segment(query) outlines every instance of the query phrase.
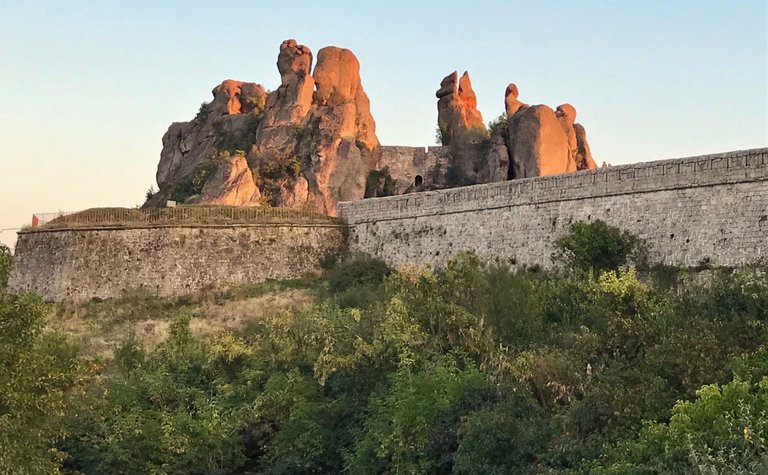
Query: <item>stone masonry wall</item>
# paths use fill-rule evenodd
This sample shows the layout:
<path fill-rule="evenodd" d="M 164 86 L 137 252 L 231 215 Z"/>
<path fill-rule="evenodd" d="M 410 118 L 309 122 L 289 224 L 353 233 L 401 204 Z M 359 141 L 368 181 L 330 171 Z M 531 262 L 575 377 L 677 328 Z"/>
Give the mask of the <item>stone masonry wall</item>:
<path fill-rule="evenodd" d="M 329 253 L 339 253 L 344 251 L 346 228 L 335 225 L 239 225 L 233 226 L 165 227 L 121 229 L 78 229 L 20 232 L 14 258 L 14 266 L 9 285 L 13 290 L 35 290 L 48 299 L 81 301 L 93 298 L 110 298 L 133 292 L 144 292 L 157 295 L 177 295 L 186 294 L 206 286 L 263 281 L 267 279 L 286 279 L 299 278 L 316 269 L 320 260 Z"/>
<path fill-rule="evenodd" d="M 438 266 L 449 256 L 461 250 L 474 251 L 483 256 L 526 265 L 550 266 L 554 240 L 573 222 L 601 219 L 612 225 L 631 231 L 647 241 L 651 262 L 692 267 L 708 258 L 715 265 L 738 265 L 763 261 L 768 257 L 768 150 L 764 148 L 703 156 L 652 162 L 558 175 L 343 203 L 339 204 L 340 214 L 350 226 L 350 250 L 374 255 L 393 265 L 427 262 Z"/>
<path fill-rule="evenodd" d="M 417 147 L 399 146 L 381 146 L 381 155 L 377 165 L 379 169 L 388 168 L 391 176 L 396 182 L 397 193 L 401 194 L 415 184 L 416 176 L 421 176 L 425 187 L 433 185 L 434 170 L 436 165 L 440 165 L 443 174 L 450 163 L 450 147 L 444 146 Z"/>

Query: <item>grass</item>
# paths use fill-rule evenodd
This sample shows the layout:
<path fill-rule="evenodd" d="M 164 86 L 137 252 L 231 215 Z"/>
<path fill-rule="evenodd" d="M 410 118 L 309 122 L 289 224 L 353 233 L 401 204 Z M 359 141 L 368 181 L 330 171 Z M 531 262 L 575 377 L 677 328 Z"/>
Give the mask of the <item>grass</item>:
<path fill-rule="evenodd" d="M 132 209 L 128 208 L 94 208 L 58 217 L 40 226 L 39 229 L 65 229 L 81 227 L 93 227 L 97 226 L 112 227 L 186 225 L 265 224 L 275 223 L 298 224 L 342 224 L 340 219 L 313 211 L 289 208 L 216 206 L 194 205 L 169 208 Z"/>
<path fill-rule="evenodd" d="M 264 282 L 239 285 L 223 288 L 209 287 L 188 295 L 177 297 L 160 297 L 139 293 L 116 299 L 100 300 L 95 299 L 84 304 L 64 303 L 52 304 L 48 322 L 49 328 L 70 335 L 83 349 L 86 354 L 104 361 L 112 359 L 112 350 L 129 334 L 133 333 L 147 349 L 152 349 L 167 338 L 171 321 L 177 316 L 181 308 L 188 308 L 192 314 L 190 328 L 195 336 L 212 339 L 227 333 L 235 333 L 264 318 L 307 306 L 322 292 L 326 284 L 319 277 L 295 280 L 268 280 Z"/>

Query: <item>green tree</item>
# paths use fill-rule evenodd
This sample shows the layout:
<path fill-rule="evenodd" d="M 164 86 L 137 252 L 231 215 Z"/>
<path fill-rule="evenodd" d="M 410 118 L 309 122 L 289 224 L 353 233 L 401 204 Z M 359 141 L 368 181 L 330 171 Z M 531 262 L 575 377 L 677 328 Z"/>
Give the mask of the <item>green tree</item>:
<path fill-rule="evenodd" d="M 560 261 L 573 270 L 591 270 L 597 273 L 606 270 L 613 270 L 634 260 L 638 264 L 645 264 L 642 262 L 644 247 L 642 241 L 636 236 L 627 231 L 623 231 L 600 220 L 589 222 L 577 222 L 572 224 L 567 233 L 560 237 L 555 242 L 556 251 L 554 255 L 555 260 Z"/>
<path fill-rule="evenodd" d="M 768 378 L 763 378 L 759 383 L 751 383 L 739 380 L 723 385 L 707 385 L 698 390 L 696 401 L 679 401 L 675 404 L 669 423 L 648 424 L 641 432 L 637 440 L 621 443 L 606 457 L 612 461 L 593 473 L 617 474 L 622 473 L 764 473 L 768 468 L 768 385 Z"/>
<path fill-rule="evenodd" d="M 43 331 L 46 306 L 39 296 L 29 293 L 0 295 L 0 389 L 0 472 L 6 474 L 57 473 L 59 463 L 66 455 L 54 448 L 56 443 L 63 435 L 62 416 L 73 407 L 84 377 L 75 348 L 63 338 Z"/>

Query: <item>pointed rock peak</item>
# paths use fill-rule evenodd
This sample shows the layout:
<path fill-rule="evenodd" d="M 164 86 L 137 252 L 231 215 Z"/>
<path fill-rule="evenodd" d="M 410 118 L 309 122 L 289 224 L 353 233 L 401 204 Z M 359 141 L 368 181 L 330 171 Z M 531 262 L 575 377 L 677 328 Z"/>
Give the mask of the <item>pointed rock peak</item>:
<path fill-rule="evenodd" d="M 519 95 L 519 91 L 518 88 L 515 83 L 509 83 L 505 91 L 505 99 L 511 97 L 514 99 L 517 99 Z"/>
<path fill-rule="evenodd" d="M 459 80 L 458 90 L 458 94 L 461 99 L 465 101 L 466 105 L 471 108 L 475 108 L 477 104 L 476 95 L 473 91 L 469 74 L 466 70 Z"/>

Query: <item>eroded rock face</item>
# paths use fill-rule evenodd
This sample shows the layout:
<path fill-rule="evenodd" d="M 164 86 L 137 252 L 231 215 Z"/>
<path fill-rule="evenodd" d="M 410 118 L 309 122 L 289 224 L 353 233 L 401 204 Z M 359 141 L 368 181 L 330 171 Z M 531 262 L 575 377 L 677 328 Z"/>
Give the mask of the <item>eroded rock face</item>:
<path fill-rule="evenodd" d="M 598 168 L 592 157 L 590 149 L 587 141 L 585 128 L 580 123 L 575 123 L 574 126 L 577 142 L 577 168 L 580 170 L 590 170 Z"/>
<path fill-rule="evenodd" d="M 272 92 L 267 99 L 263 118 L 259 127 L 256 146 L 259 150 L 274 148 L 280 149 L 291 148 L 295 146 L 295 134 L 305 119 L 312 105 L 315 83 L 311 73 L 313 57 L 310 49 L 303 45 L 298 45 L 294 39 L 288 39 L 281 44 L 277 62 L 278 70 L 281 76 L 281 84 L 276 91 Z"/>
<path fill-rule="evenodd" d="M 511 145 L 511 160 L 515 178 L 521 178 L 550 175 L 576 170 L 575 162 L 570 159 L 567 138 L 554 111 L 545 105 L 536 105 L 520 110 L 508 123 L 508 141 Z"/>
<path fill-rule="evenodd" d="M 379 143 L 375 133 L 375 122 L 370 112 L 370 102 L 361 85 L 359 62 L 353 53 L 345 48 L 327 47 L 320 50 L 313 75 L 316 85 L 313 106 L 309 113 L 298 149 L 301 157 L 306 157 L 303 169 L 303 175 L 307 181 L 309 195 L 317 208 L 331 215 L 336 215 L 336 202 L 363 199 L 367 174 L 374 167 Z"/>
<path fill-rule="evenodd" d="M 361 83 L 359 62 L 350 50 L 334 47 L 323 48 L 318 52 L 316 65 L 313 72 L 313 55 L 309 48 L 291 39 L 281 44 L 277 62 L 282 84 L 267 96 L 260 85 L 227 80 L 213 90 L 214 98 L 191 122 L 173 123 L 163 138 L 163 149 L 157 175 L 160 192 L 147 202 L 146 206 L 161 206 L 175 185 L 195 171 L 197 166 L 225 150 L 235 149 L 247 151 L 247 159 L 229 159 L 204 186 L 203 193 L 191 200 L 202 203 L 252 205 L 265 200 L 276 206 L 309 206 L 335 216 L 337 201 L 361 199 L 364 195 L 366 177 L 376 164 L 379 148 L 369 101 Z M 260 172 L 257 182 L 244 171 L 244 161 L 252 169 Z"/>
<path fill-rule="evenodd" d="M 518 100 L 519 91 L 517 86 L 513 83 L 509 83 L 505 91 L 505 111 L 508 117 L 512 117 L 520 108 L 524 107 L 528 107 L 528 105 L 523 103 Z"/>
<path fill-rule="evenodd" d="M 481 114 L 477 109 L 477 99 L 471 85 L 469 74 L 465 71 L 460 79 L 455 71 L 441 81 L 440 89 L 435 93 L 438 99 L 438 127 L 440 128 L 443 145 L 447 145 L 458 139 L 469 130 L 475 128 L 486 129 Z"/>
<path fill-rule="evenodd" d="M 555 111 L 544 105 L 529 106 L 519 101 L 517 87 L 511 82 L 505 92 L 505 105 L 507 116 L 506 142 L 510 165 L 508 177 L 513 178 L 522 178 L 564 173 L 579 170 L 596 168 L 586 140 L 586 133 L 583 127 L 575 122 L 576 116 L 576 109 L 569 104 L 561 104 Z"/>
<path fill-rule="evenodd" d="M 215 87 L 212 92 L 214 97 L 211 103 L 202 105 L 196 117 L 191 122 L 178 122 L 171 125 L 162 139 L 163 146 L 156 176 L 161 193 L 156 194 L 155 202 L 148 205 L 160 205 L 165 201 L 163 192 L 192 171 L 203 161 L 212 157 L 215 151 L 218 139 L 228 133 L 235 133 L 246 128 L 248 121 L 260 115 L 265 103 L 266 95 L 262 85 L 231 80 L 226 80 L 221 84 Z"/>
<path fill-rule="evenodd" d="M 241 156 L 234 157 L 225 157 L 216 159 L 217 165 L 216 171 L 204 186 L 200 197 L 196 200 L 196 204 L 226 205 L 233 206 L 261 206 L 261 193 L 255 182 L 245 157 Z"/>

